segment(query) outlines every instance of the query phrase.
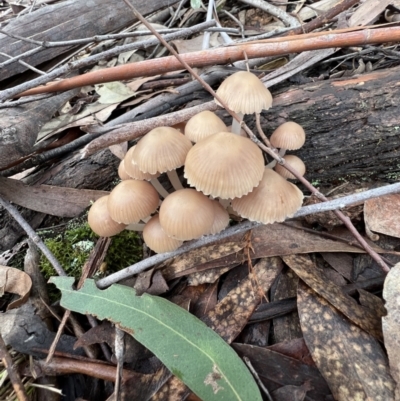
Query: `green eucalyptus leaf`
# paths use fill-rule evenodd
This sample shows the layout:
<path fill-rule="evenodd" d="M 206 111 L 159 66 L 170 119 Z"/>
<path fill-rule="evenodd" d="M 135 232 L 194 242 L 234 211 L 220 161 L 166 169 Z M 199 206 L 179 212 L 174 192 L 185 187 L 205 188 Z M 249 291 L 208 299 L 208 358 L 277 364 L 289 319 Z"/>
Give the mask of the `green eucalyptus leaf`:
<path fill-rule="evenodd" d="M 56 285 L 62 292 L 61 304 L 64 308 L 84 314 L 94 315 L 101 320 L 106 319 L 110 320 L 129 333 L 151 351 L 166 365 L 169 370 L 181 380 L 204 401 L 232 401 L 236 400 L 247 401 L 262 401 L 259 390 L 252 376 L 243 362 L 228 344 L 217 334 L 198 319 L 180 307 L 162 298 L 145 294 L 139 297 L 132 288 L 120 285 L 113 285 L 105 290 L 99 290 L 93 280 L 86 280 L 84 286 L 77 292 L 72 287 L 74 279 L 67 277 L 52 277 L 50 281 Z"/>

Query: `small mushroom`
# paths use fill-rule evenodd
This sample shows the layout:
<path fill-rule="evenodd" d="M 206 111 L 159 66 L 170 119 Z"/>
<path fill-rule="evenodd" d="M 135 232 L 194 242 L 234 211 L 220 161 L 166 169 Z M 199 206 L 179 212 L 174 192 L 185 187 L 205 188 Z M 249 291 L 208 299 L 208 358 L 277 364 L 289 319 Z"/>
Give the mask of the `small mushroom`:
<path fill-rule="evenodd" d="M 211 200 L 203 194 L 193 189 L 183 189 L 174 192 L 167 197 L 161 205 L 159 215 L 161 225 L 167 235 L 176 239 L 184 241 L 198 238 L 202 236 L 210 233 L 214 222 L 214 206 Z"/>
<path fill-rule="evenodd" d="M 272 96 L 270 92 L 259 79 L 256 75 L 246 71 L 241 71 L 233 74 L 223 81 L 216 93 L 226 104 L 228 108 L 238 114 L 241 121 L 244 114 L 260 113 L 263 109 L 268 110 L 272 104 Z M 240 134 L 241 124 L 233 118 L 232 127 L 232 133 Z M 218 101 L 215 102 L 220 105 Z"/>
<path fill-rule="evenodd" d="M 183 241 L 175 239 L 171 237 L 167 236 L 165 232 L 161 226 L 159 220 L 159 215 L 155 215 L 147 222 L 143 230 L 143 237 L 146 244 L 150 249 L 157 253 L 161 253 L 174 251 L 182 245 Z"/>
<path fill-rule="evenodd" d="M 206 195 L 210 195 L 215 198 L 219 197 L 223 199 L 228 199 L 236 197 L 240 197 L 248 193 L 259 184 L 264 172 L 264 159 L 261 150 L 249 139 L 227 132 L 220 132 L 206 138 L 195 144 L 188 153 L 185 163 L 184 175 L 190 186 L 195 187 L 198 191 L 202 191 Z"/>
<path fill-rule="evenodd" d="M 135 145 L 128 150 L 123 160 L 125 170 L 129 176 L 133 179 L 150 181 L 150 182 L 160 195 L 163 199 L 169 195 L 168 191 L 164 188 L 157 178 L 161 174 L 157 173 L 155 174 L 145 173 L 140 170 L 138 166 L 135 162 L 133 158 L 133 154 L 135 147 Z"/>
<path fill-rule="evenodd" d="M 107 204 L 109 195 L 100 198 L 95 201 L 91 207 L 88 214 L 88 223 L 90 227 L 97 235 L 105 237 L 109 237 L 115 235 L 119 233 L 125 229 L 125 224 L 114 221 L 111 217 L 108 211 Z"/>
<path fill-rule="evenodd" d="M 159 198 L 158 194 L 152 185 L 145 181 L 133 180 L 124 180 L 114 188 L 109 195 L 107 204 L 109 213 L 112 219 L 115 221 L 126 224 L 137 223 L 151 214 L 157 209 L 159 202 Z"/>
<path fill-rule="evenodd" d="M 214 113 L 210 111 L 204 111 L 197 114 L 190 119 L 187 123 L 185 129 L 185 136 L 195 143 L 209 136 L 219 132 L 224 132 L 228 131 L 227 127 L 221 119 Z"/>
<path fill-rule="evenodd" d="M 119 162 L 118 173 L 119 178 L 123 181 L 124 180 L 131 179 L 131 178 L 126 171 L 124 164 L 124 160 L 121 160 L 120 164 Z"/>
<path fill-rule="evenodd" d="M 273 147 L 281 149 L 279 153 L 282 157 L 285 154 L 286 150 L 295 150 L 299 149 L 304 145 L 305 141 L 305 133 L 303 128 L 298 124 L 294 122 L 290 121 L 284 123 L 277 127 L 271 136 L 270 141 Z"/>
<path fill-rule="evenodd" d="M 288 217 L 292 217 L 297 210 L 301 207 L 303 198 L 302 192 L 294 185 L 286 180 L 272 169 L 265 168 L 264 174 L 259 186 L 247 195 L 240 198 L 233 199 L 231 203 L 233 208 L 239 215 L 252 221 L 260 222 L 266 224 L 271 224 L 275 222 L 282 222 Z"/>
<path fill-rule="evenodd" d="M 303 161 L 298 157 L 294 155 L 286 155 L 284 159 L 286 164 L 288 164 L 292 167 L 303 177 L 306 171 L 306 167 Z M 296 177 L 286 169 L 283 165 L 279 164 L 278 163 L 275 167 L 275 171 L 280 175 L 286 179 L 296 179 Z"/>
<path fill-rule="evenodd" d="M 133 152 L 133 158 L 141 171 L 147 173 L 153 174 L 166 172 L 174 188 L 179 189 L 183 188 L 175 169 L 184 165 L 186 156 L 192 145 L 191 141 L 178 131 L 170 127 L 159 127 L 152 130 L 143 137 L 137 144 Z"/>

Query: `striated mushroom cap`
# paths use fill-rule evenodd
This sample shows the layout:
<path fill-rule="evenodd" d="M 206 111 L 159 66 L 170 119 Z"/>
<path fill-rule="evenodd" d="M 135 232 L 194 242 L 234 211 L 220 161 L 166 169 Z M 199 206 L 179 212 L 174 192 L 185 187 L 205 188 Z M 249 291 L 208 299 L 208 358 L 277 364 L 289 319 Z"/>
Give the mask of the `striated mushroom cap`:
<path fill-rule="evenodd" d="M 175 250 L 182 245 L 183 241 L 178 240 L 167 236 L 165 232 L 161 226 L 159 220 L 159 215 L 155 215 L 147 222 L 143 230 L 143 237 L 146 244 L 150 249 L 157 253 L 171 252 Z"/>
<path fill-rule="evenodd" d="M 259 113 L 264 109 L 267 110 L 272 106 L 272 96 L 270 92 L 256 75 L 246 71 L 241 71 L 233 74 L 223 81 L 216 93 L 223 101 L 227 104 L 228 108 L 238 113 L 246 114 Z"/>
<path fill-rule="evenodd" d="M 267 224 L 284 221 L 288 217 L 292 217 L 297 210 L 301 207 L 303 198 L 302 192 L 294 185 L 287 181 L 273 170 L 266 168 L 262 179 L 258 187 L 247 195 L 240 198 L 233 199 L 231 203 L 233 209 L 241 216 L 250 220 Z"/>
<path fill-rule="evenodd" d="M 219 132 L 224 132 L 228 131 L 227 127 L 221 119 L 214 113 L 210 111 L 204 111 L 197 114 L 190 119 L 187 123 L 185 129 L 185 136 L 189 138 L 193 142 L 197 142 L 209 136 Z"/>
<path fill-rule="evenodd" d="M 166 234 L 172 237 L 183 241 L 197 238 L 210 233 L 212 227 L 214 222 L 214 207 L 211 200 L 203 194 L 193 189 L 183 189 L 174 192 L 165 198 L 161 205 L 159 214 L 160 218 L 160 223 Z"/>
<path fill-rule="evenodd" d="M 109 237 L 117 234 L 124 230 L 126 226 L 125 224 L 119 223 L 113 220 L 110 215 L 107 207 L 108 195 L 100 198 L 95 201 L 91 207 L 88 214 L 88 223 L 90 227 L 96 234 L 100 236 Z"/>
<path fill-rule="evenodd" d="M 298 124 L 294 122 L 289 121 L 280 125 L 273 133 L 270 138 L 271 145 L 277 148 L 281 148 L 289 150 L 295 150 L 300 148 L 304 145 L 305 141 L 305 133 L 303 128 Z"/>
<path fill-rule="evenodd" d="M 212 200 L 212 202 L 214 209 L 214 214 L 215 212 L 213 225 L 211 229 L 210 234 L 216 234 L 220 232 L 225 229 L 228 225 L 230 219 L 229 214 L 221 204 L 216 200 Z"/>
<path fill-rule="evenodd" d="M 295 169 L 303 177 L 306 171 L 306 167 L 303 161 L 298 157 L 294 155 L 286 155 L 284 158 L 285 162 Z M 286 179 L 296 179 L 296 177 L 291 173 L 283 166 L 281 164 L 277 164 L 275 167 L 275 171 L 280 175 Z"/>
<path fill-rule="evenodd" d="M 109 214 L 113 220 L 126 224 L 136 223 L 140 220 L 148 216 L 157 209 L 159 202 L 159 197 L 157 192 L 152 185 L 145 181 L 133 180 L 126 180 L 117 185 L 110 194 L 107 202 Z"/>
<path fill-rule="evenodd" d="M 130 178 L 138 180 L 144 180 L 149 181 L 153 179 L 159 177 L 160 173 L 153 174 L 147 173 L 142 172 L 139 168 L 135 162 L 133 158 L 133 153 L 135 149 L 136 146 L 132 146 L 128 151 L 125 156 L 123 160 L 124 166 L 126 172 L 129 176 Z"/>
<path fill-rule="evenodd" d="M 131 179 L 131 178 L 126 171 L 124 163 L 124 160 L 120 160 L 122 161 L 119 164 L 118 171 L 118 175 L 121 180 L 124 180 Z"/>
<path fill-rule="evenodd" d="M 192 145 L 191 141 L 175 129 L 168 127 L 159 127 L 152 130 L 143 137 L 137 144 L 133 152 L 133 158 L 141 171 L 152 174 L 161 173 L 173 170 L 183 165 L 185 161 L 186 156 Z"/>
<path fill-rule="evenodd" d="M 250 139 L 226 132 L 222 132 L 210 136 L 200 141 L 192 147 L 187 156 L 185 163 L 184 175 L 190 185 L 201 191 L 206 195 L 210 195 L 224 199 L 228 199 L 236 197 L 240 197 L 250 192 L 260 181 L 263 175 L 264 169 L 264 160 L 261 150 Z"/>

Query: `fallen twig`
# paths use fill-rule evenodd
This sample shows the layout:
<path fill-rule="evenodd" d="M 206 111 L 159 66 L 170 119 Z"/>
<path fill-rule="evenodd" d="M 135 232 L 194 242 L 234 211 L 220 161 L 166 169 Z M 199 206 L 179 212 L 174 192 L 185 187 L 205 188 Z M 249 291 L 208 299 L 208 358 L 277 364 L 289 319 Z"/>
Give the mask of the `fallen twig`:
<path fill-rule="evenodd" d="M 175 251 L 167 253 L 159 254 L 152 256 L 126 268 L 99 280 L 96 285 L 100 288 L 105 288 L 123 279 L 130 277 L 143 271 L 155 265 L 195 249 L 212 244 L 214 242 L 228 238 L 237 234 L 241 234 L 251 229 L 261 226 L 263 224 L 246 221 L 235 226 L 226 229 L 218 234 L 203 237 L 197 240 L 186 243 Z M 397 183 L 373 189 L 324 202 L 303 207 L 297 211 L 293 218 L 301 217 L 312 214 L 327 211 L 334 210 L 357 204 L 366 200 L 394 193 L 400 192 L 400 183 Z"/>
<path fill-rule="evenodd" d="M 270 56 L 284 55 L 291 53 L 298 53 L 308 50 L 315 50 L 336 47 L 346 47 L 400 41 L 400 27 L 369 29 L 352 28 L 330 32 L 300 35 L 292 37 L 248 43 L 189 53 L 181 55 L 181 59 L 193 67 L 204 67 L 213 65 L 224 64 L 244 59 L 244 51 L 249 59 Z M 173 56 L 169 56 L 156 59 L 128 64 L 92 72 L 63 80 L 43 87 L 39 87 L 29 90 L 25 90 L 27 86 L 32 87 L 48 82 L 41 77 L 24 84 L 0 92 L 0 102 L 15 96 L 25 96 L 42 93 L 62 91 L 87 85 L 109 82 L 159 74 L 182 69 L 182 63 Z M 78 62 L 71 62 L 74 69 Z M 53 73 L 48 73 L 48 77 L 54 78 Z"/>

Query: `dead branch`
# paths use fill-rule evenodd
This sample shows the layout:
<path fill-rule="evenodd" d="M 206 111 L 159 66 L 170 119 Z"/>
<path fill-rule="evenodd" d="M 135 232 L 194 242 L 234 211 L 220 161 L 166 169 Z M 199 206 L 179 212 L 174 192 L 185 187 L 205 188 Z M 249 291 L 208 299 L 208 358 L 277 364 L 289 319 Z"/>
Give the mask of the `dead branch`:
<path fill-rule="evenodd" d="M 229 63 L 244 59 L 244 53 L 249 59 L 270 56 L 274 56 L 335 47 L 346 47 L 397 41 L 400 41 L 400 27 L 368 29 L 353 28 L 335 31 L 336 33 L 328 32 L 300 35 L 293 38 L 281 38 L 285 40 L 267 40 L 256 43 L 249 43 L 184 54 L 181 56 L 184 61 L 193 67 L 204 67 L 212 65 Z M 181 63 L 173 56 L 166 57 L 129 64 L 92 72 L 67 79 L 42 87 L 35 88 L 19 94 L 19 96 L 25 96 L 42 93 L 61 91 L 82 86 L 115 81 L 136 78 L 134 77 L 149 76 L 174 71 L 182 68 Z M 0 93 L 0 102 L 18 94 L 17 88 L 11 88 Z"/>

